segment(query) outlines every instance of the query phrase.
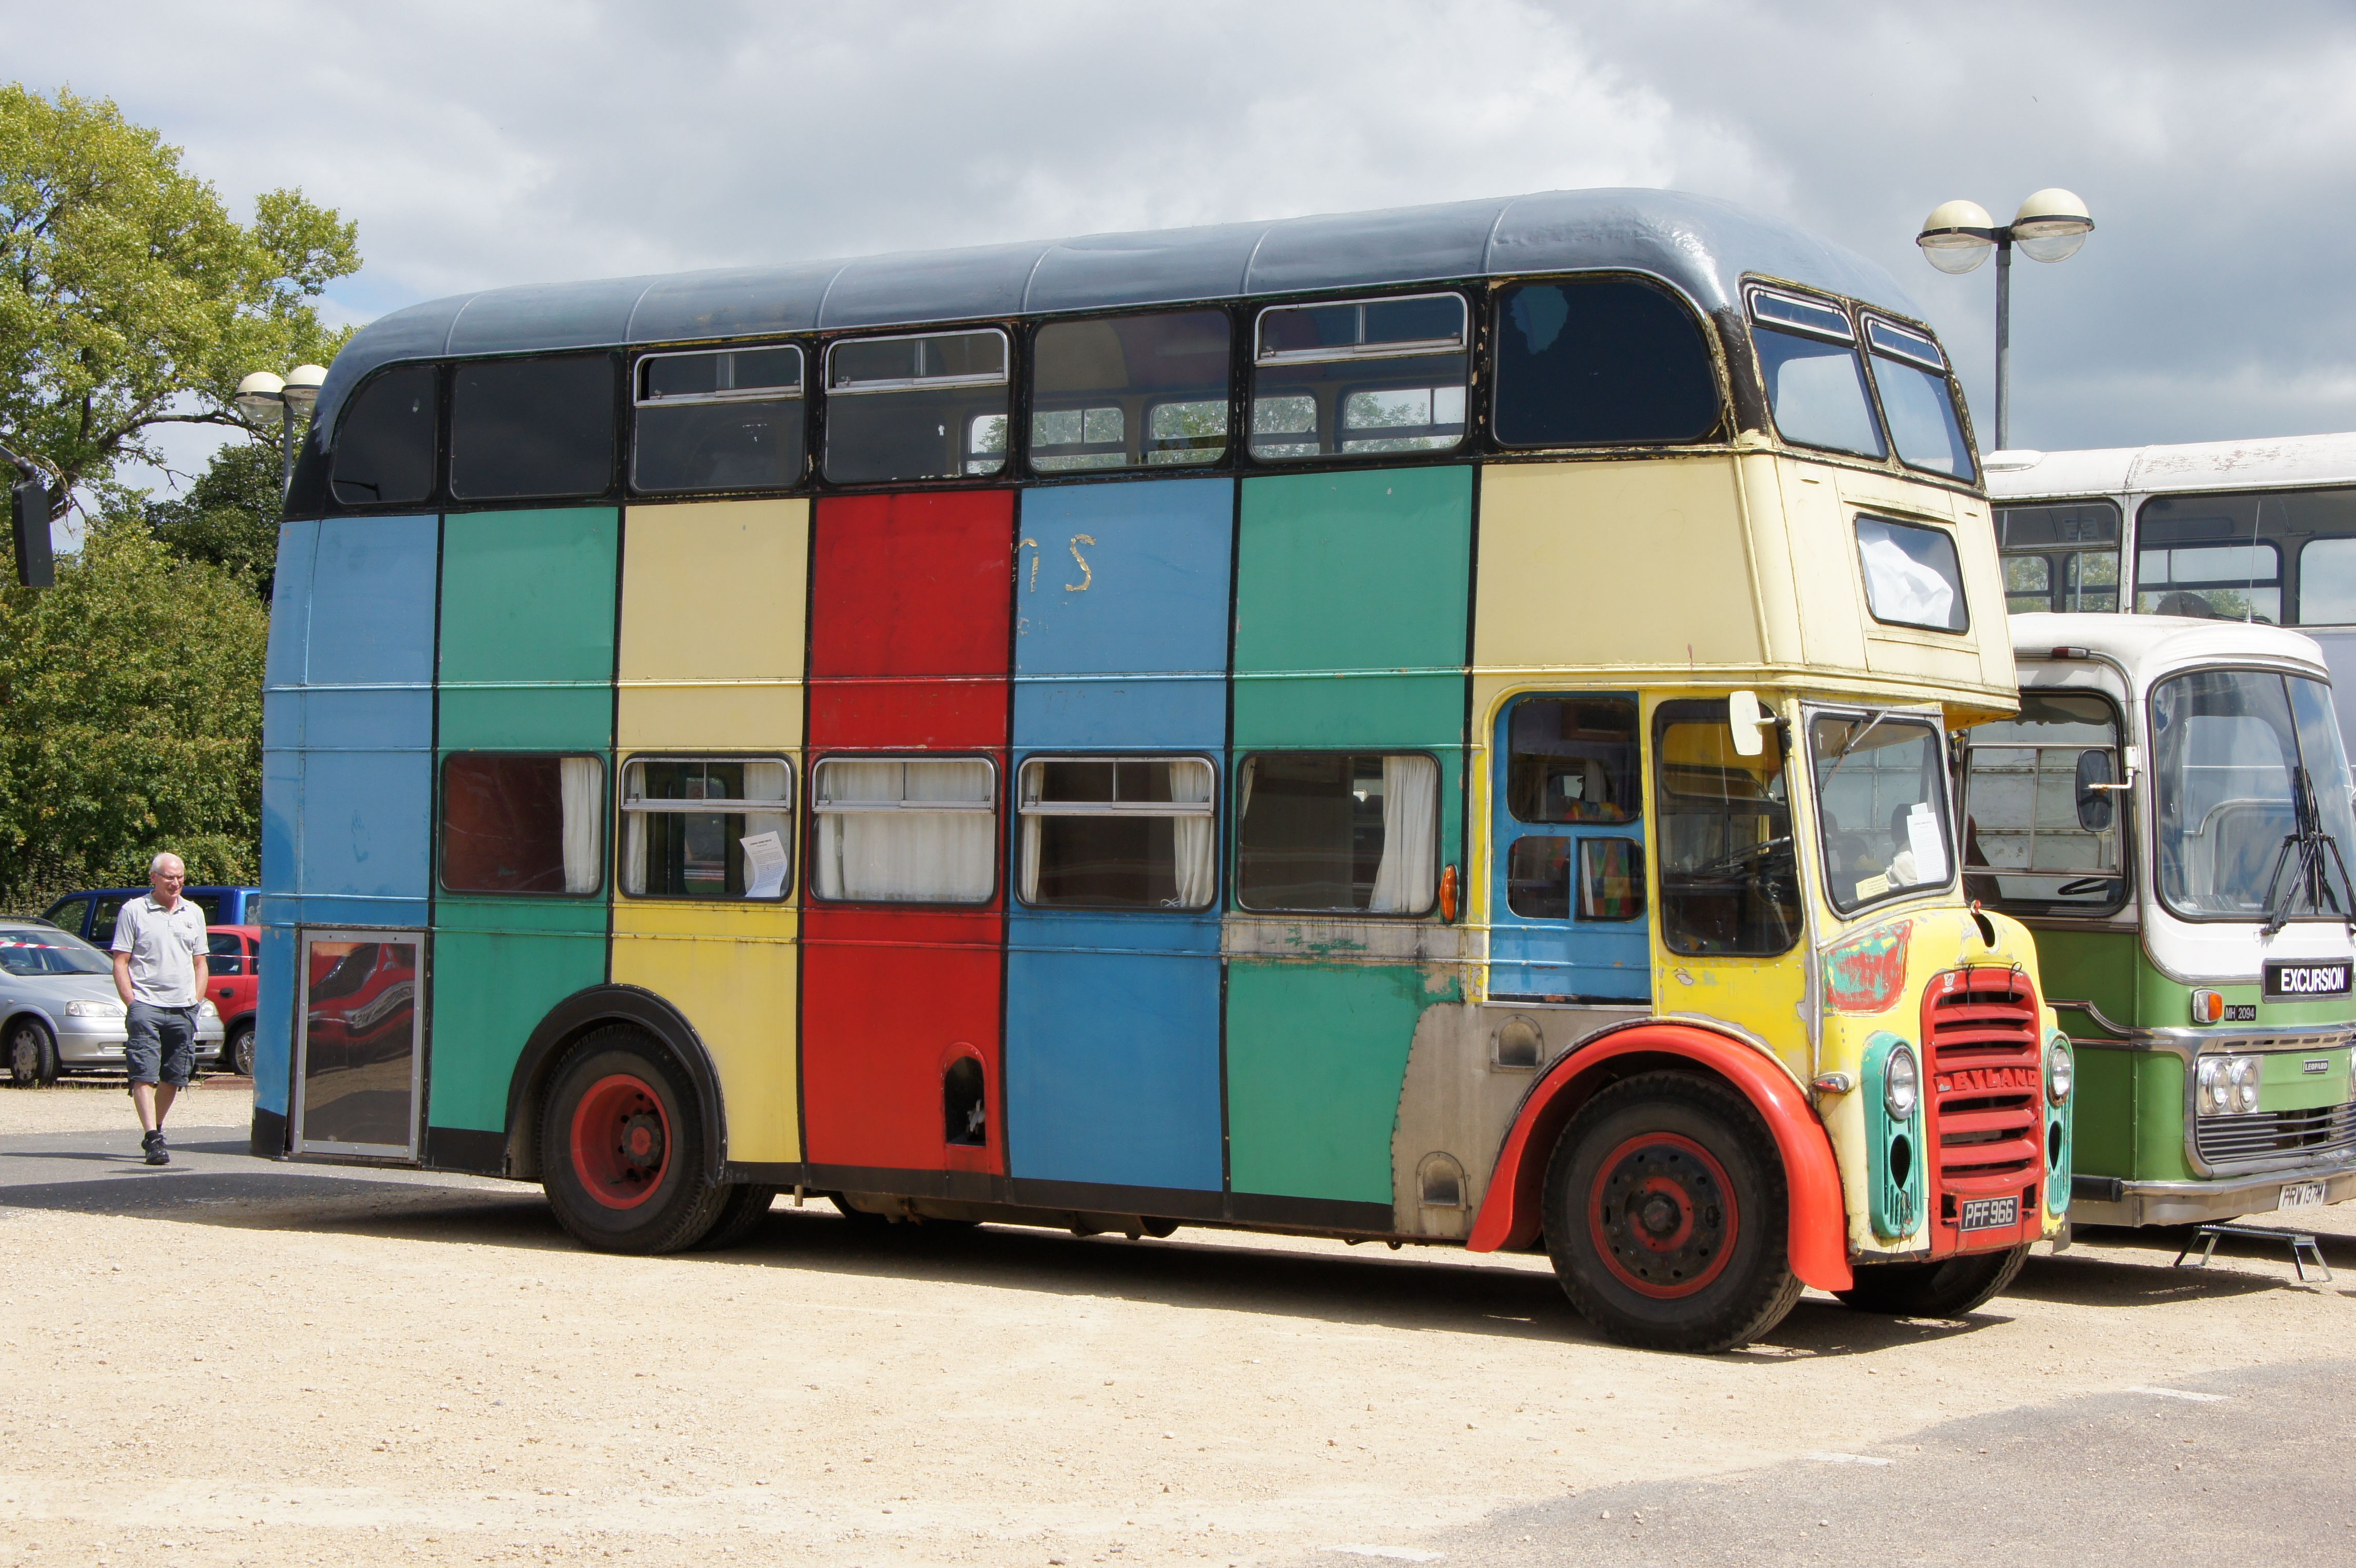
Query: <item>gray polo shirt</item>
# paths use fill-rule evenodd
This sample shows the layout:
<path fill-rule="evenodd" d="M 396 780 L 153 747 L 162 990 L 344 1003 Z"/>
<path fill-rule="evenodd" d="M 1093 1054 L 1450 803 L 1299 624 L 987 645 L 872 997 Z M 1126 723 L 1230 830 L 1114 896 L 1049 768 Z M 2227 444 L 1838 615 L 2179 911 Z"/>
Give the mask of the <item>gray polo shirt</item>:
<path fill-rule="evenodd" d="M 130 955 L 129 974 L 134 1001 L 175 1009 L 194 1005 L 198 1001 L 194 972 L 194 957 L 207 952 L 208 937 L 203 911 L 185 897 L 168 912 L 149 893 L 125 904 L 119 913 L 111 950 Z"/>

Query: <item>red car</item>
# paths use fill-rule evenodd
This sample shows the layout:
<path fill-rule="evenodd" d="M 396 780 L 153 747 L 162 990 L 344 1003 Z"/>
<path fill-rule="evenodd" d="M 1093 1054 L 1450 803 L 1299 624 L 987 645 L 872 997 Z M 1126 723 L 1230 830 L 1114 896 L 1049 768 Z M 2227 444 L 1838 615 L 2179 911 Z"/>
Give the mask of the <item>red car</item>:
<path fill-rule="evenodd" d="M 252 1072 L 258 993 L 259 928 L 252 925 L 218 925 L 209 927 L 209 976 L 207 994 L 220 1011 L 223 1027 L 223 1041 L 216 1069 L 248 1076 Z"/>

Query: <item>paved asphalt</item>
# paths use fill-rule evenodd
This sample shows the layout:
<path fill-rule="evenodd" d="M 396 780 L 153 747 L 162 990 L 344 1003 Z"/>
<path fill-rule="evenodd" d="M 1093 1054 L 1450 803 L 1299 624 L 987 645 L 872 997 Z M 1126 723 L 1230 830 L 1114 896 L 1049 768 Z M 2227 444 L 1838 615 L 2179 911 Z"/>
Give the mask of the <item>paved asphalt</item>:
<path fill-rule="evenodd" d="M 271 1201 L 333 1191 L 337 1197 L 359 1197 L 423 1186 L 511 1192 L 519 1201 L 541 1202 L 538 1187 L 465 1176 L 316 1164 L 262 1161 L 252 1157 L 244 1127 L 166 1126 L 172 1164 L 155 1168 L 144 1164 L 138 1129 L 127 1113 L 123 1130 L 0 1137 L 0 1207 L 125 1214 L 149 1213 L 187 1204 Z"/>

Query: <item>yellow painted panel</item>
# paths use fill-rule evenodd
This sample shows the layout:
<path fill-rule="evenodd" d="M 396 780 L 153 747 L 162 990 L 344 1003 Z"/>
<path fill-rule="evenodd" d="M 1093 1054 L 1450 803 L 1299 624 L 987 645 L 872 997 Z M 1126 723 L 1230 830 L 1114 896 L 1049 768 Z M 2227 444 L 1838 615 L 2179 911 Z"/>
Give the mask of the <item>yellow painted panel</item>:
<path fill-rule="evenodd" d="M 1731 456 L 1707 458 L 1490 466 L 1482 474 L 1474 660 L 1485 670 L 1757 665 L 1763 658 L 1750 554 Z"/>
<path fill-rule="evenodd" d="M 790 906 L 656 902 L 617 897 L 614 910 L 613 979 L 653 992 L 679 1009 L 695 1027 L 714 1059 L 722 1088 L 729 1160 L 748 1163 L 799 1160 L 797 1083 L 797 910 Z"/>
<path fill-rule="evenodd" d="M 801 738 L 809 505 L 805 498 L 631 506 L 624 524 L 617 741 L 623 748 L 791 748 Z"/>

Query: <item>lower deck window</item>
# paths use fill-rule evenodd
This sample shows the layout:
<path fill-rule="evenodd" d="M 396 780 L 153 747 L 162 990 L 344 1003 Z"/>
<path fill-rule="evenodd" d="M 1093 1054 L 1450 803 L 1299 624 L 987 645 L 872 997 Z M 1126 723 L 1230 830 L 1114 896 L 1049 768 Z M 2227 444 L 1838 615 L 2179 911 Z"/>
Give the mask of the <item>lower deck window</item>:
<path fill-rule="evenodd" d="M 783 759 L 697 758 L 690 759 L 633 759 L 623 775 L 620 875 L 623 892 L 635 897 L 716 900 L 781 898 L 789 881 L 791 829 L 788 766 Z"/>
<path fill-rule="evenodd" d="M 1196 910 L 1209 906 L 1214 891 L 1213 769 L 1199 758 L 1032 758 L 1023 769 L 1021 897 L 1027 905 Z"/>
<path fill-rule="evenodd" d="M 1246 758 L 1237 778 L 1237 897 L 1245 908 L 1415 915 L 1429 911 L 1434 900 L 1438 873 L 1439 772 L 1435 760 L 1422 754 L 1261 753 Z"/>
<path fill-rule="evenodd" d="M 594 756 L 457 753 L 444 758 L 440 798 L 441 882 L 445 890 L 460 892 L 579 896 L 596 893 L 600 886 L 603 762 Z"/>
<path fill-rule="evenodd" d="M 989 902 L 995 888 L 995 769 L 985 758 L 829 758 L 818 763 L 810 781 L 815 832 L 811 867 L 812 891 L 821 899 L 859 902 L 980 904 Z"/>

